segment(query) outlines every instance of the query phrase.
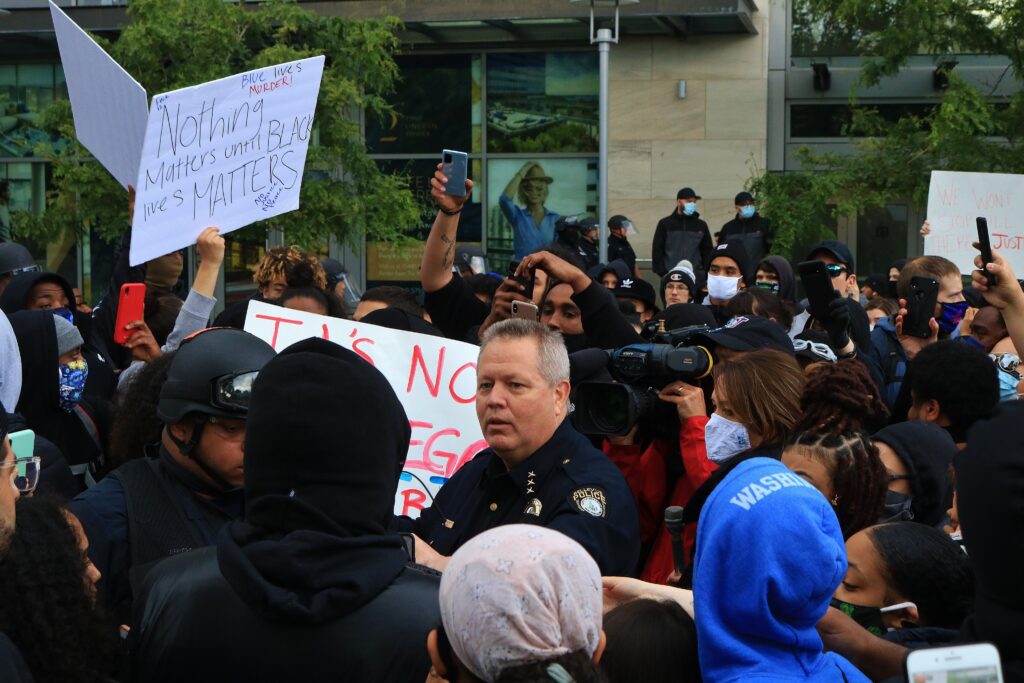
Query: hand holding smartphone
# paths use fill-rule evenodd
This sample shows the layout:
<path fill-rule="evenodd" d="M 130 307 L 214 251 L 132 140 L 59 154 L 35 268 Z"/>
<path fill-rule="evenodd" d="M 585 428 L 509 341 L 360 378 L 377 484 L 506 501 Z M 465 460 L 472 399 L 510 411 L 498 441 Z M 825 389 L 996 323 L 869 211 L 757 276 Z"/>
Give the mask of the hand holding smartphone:
<path fill-rule="evenodd" d="M 463 197 L 467 194 L 466 183 L 468 176 L 468 153 L 445 149 L 442 154 L 442 173 L 447 179 L 445 186 L 445 192 L 449 195 L 456 197 Z"/>
<path fill-rule="evenodd" d="M 977 217 L 976 221 L 978 236 L 979 251 L 980 251 L 983 263 L 982 271 L 986 278 L 986 281 L 989 286 L 995 286 L 997 283 L 997 278 L 995 274 L 988 272 L 986 266 L 994 261 L 992 253 L 986 217 Z"/>
<path fill-rule="evenodd" d="M 837 296 L 825 263 L 819 260 L 798 263 L 798 271 L 808 299 L 811 315 L 815 320 L 824 321 L 829 318 L 829 305 Z"/>
<path fill-rule="evenodd" d="M 122 345 L 126 343 L 134 331 L 126 328 L 129 323 L 144 319 L 144 303 L 146 292 L 146 285 L 142 283 L 126 283 L 121 287 L 113 338 L 116 344 Z"/>
<path fill-rule="evenodd" d="M 910 650 L 905 661 L 907 679 L 908 683 L 962 683 L 968 681 L 972 683 L 1003 683 L 1003 678 L 999 653 L 993 645 L 986 643 L 949 647 L 929 648 Z"/>
<path fill-rule="evenodd" d="M 907 314 L 903 320 L 902 329 L 903 334 L 921 338 L 929 338 L 931 334 L 930 321 L 935 315 L 935 309 L 939 288 L 938 280 L 926 277 L 916 276 L 911 279 L 907 302 Z"/>
<path fill-rule="evenodd" d="M 534 271 L 530 270 L 526 275 L 516 275 L 517 270 L 519 269 L 520 261 L 512 260 L 509 265 L 508 277 L 522 284 L 524 288 L 522 295 L 532 301 L 534 292 L 534 282 L 535 280 Z"/>

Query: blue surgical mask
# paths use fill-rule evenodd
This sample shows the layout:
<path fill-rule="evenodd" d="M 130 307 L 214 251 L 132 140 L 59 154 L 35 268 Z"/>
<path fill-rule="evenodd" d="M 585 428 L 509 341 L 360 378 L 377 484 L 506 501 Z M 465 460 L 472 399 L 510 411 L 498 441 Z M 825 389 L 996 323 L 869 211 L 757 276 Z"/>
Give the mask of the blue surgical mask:
<path fill-rule="evenodd" d="M 1018 399 L 1017 387 L 1021 379 L 1013 374 L 997 368 L 997 373 L 999 384 L 1000 401 L 1009 401 Z"/>
<path fill-rule="evenodd" d="M 969 306 L 969 302 L 963 301 L 954 303 L 941 303 L 941 315 L 937 321 L 939 328 L 948 334 L 953 332 L 959 325 L 963 319 Z"/>
<path fill-rule="evenodd" d="M 745 219 L 749 219 L 753 217 L 756 211 L 756 207 L 753 205 L 746 205 L 740 208 L 740 214 L 741 218 Z"/>
<path fill-rule="evenodd" d="M 70 413 L 80 401 L 83 393 L 88 375 L 88 363 L 84 360 L 76 360 L 59 366 L 59 384 L 60 406 L 66 412 Z"/>
<path fill-rule="evenodd" d="M 684 214 L 688 216 L 692 215 L 696 213 L 696 204 L 693 202 L 688 202 L 684 204 Z"/>

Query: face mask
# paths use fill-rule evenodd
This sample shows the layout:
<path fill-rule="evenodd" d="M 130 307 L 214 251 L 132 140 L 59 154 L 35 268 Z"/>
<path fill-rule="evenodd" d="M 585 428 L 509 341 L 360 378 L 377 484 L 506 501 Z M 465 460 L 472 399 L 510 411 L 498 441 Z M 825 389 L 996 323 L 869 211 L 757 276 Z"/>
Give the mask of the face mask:
<path fill-rule="evenodd" d="M 911 495 L 887 490 L 886 494 L 883 514 L 879 521 L 880 523 L 913 520 L 912 504 L 913 500 Z"/>
<path fill-rule="evenodd" d="M 750 448 L 750 442 L 747 430 L 744 426 L 713 413 L 705 427 L 705 440 L 707 456 L 712 462 L 721 463 Z"/>
<path fill-rule="evenodd" d="M 732 299 L 737 294 L 738 290 L 739 277 L 729 277 L 713 275 L 709 275 L 707 282 L 708 293 L 711 298 L 720 301 Z"/>
<path fill-rule="evenodd" d="M 749 219 L 753 217 L 756 211 L 756 207 L 753 205 L 748 205 L 741 207 L 740 212 L 741 218 L 745 219 Z"/>
<path fill-rule="evenodd" d="M 761 281 L 763 282 L 758 282 L 754 285 L 759 289 L 763 290 L 773 295 L 778 296 L 780 291 L 780 283 L 778 283 L 767 281 Z"/>
<path fill-rule="evenodd" d="M 688 216 L 693 215 L 696 211 L 696 204 L 691 202 L 692 203 L 684 203 L 684 214 Z"/>
<path fill-rule="evenodd" d="M 59 384 L 60 406 L 66 412 L 72 412 L 81 399 L 88 375 L 88 363 L 84 360 L 77 360 L 59 366 Z"/>
<path fill-rule="evenodd" d="M 941 303 L 941 314 L 937 322 L 941 330 L 947 333 L 951 333 L 958 327 L 964 316 L 969 306 L 968 302 L 964 301 L 955 303 Z"/>
<path fill-rule="evenodd" d="M 65 307 L 61 307 L 63 308 L 51 309 L 50 312 L 54 315 L 59 316 L 63 318 L 73 325 L 75 324 L 74 314 L 71 310 Z"/>
<path fill-rule="evenodd" d="M 1010 401 L 1018 399 L 1017 386 L 1020 381 L 1018 377 L 1001 369 L 997 369 L 997 374 L 999 382 L 1000 396 L 1000 401 Z"/>
<path fill-rule="evenodd" d="M 868 631 L 876 636 L 883 637 L 888 630 L 884 624 L 882 614 L 909 608 L 917 608 L 913 602 L 905 602 L 883 608 L 857 605 L 834 598 L 830 602 L 830 606 L 834 607 L 846 614 Z"/>

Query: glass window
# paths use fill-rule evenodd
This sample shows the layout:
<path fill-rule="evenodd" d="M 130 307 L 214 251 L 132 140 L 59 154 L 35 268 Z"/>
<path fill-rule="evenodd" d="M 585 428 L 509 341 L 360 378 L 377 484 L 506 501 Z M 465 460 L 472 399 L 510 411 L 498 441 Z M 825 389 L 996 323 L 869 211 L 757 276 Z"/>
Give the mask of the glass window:
<path fill-rule="evenodd" d="M 487 55 L 487 144 L 489 152 L 537 153 L 596 152 L 598 148 L 598 100 L 599 90 L 598 57 L 595 51 L 584 52 L 491 54 Z"/>
<path fill-rule="evenodd" d="M 35 127 L 41 112 L 54 100 L 54 64 L 26 64 L 0 67 L 0 156 L 26 157 L 31 156 L 33 147 L 44 137 L 44 133 Z"/>
<path fill-rule="evenodd" d="M 844 129 L 852 120 L 853 110 L 849 104 L 791 104 L 790 109 L 790 138 L 801 138 L 845 137 Z M 933 103 L 895 103 L 891 104 L 863 104 L 864 109 L 874 109 L 883 121 L 895 124 L 902 118 L 909 116 L 921 118 L 928 116 L 937 105 Z"/>
<path fill-rule="evenodd" d="M 857 248 L 856 263 L 859 276 L 868 276 L 872 274 L 887 273 L 891 262 L 897 259 L 906 257 L 908 244 L 908 206 L 904 204 L 888 204 L 884 208 L 872 210 L 858 216 L 857 223 Z"/>
<path fill-rule="evenodd" d="M 243 300 L 251 296 L 257 290 L 253 280 L 253 272 L 266 253 L 267 231 L 258 224 L 225 235 L 226 248 L 225 253 L 225 306 Z"/>
<path fill-rule="evenodd" d="M 480 115 L 480 56 L 465 55 L 448 55 L 400 57 L 396 60 L 402 74 L 395 93 L 388 98 L 396 111 L 390 120 L 382 122 L 371 116 L 367 117 L 366 126 L 367 147 L 370 153 L 395 154 L 418 154 L 435 153 L 439 156 L 443 148 L 472 152 L 481 152 Z"/>
<path fill-rule="evenodd" d="M 492 265 L 523 256 L 550 243 L 554 238 L 554 226 L 559 216 L 581 214 L 596 215 L 598 198 L 597 193 L 597 159 L 561 159 L 541 158 L 535 161 L 518 159 L 493 159 L 488 162 L 488 222 L 488 256 Z"/>

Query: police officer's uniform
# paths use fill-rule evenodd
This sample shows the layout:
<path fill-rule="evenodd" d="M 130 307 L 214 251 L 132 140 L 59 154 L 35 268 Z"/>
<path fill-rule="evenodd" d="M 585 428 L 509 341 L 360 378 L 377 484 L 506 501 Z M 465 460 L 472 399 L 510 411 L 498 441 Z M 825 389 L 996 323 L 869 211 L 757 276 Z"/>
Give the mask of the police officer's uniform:
<path fill-rule="evenodd" d="M 634 572 L 640 549 L 639 521 L 633 497 L 618 468 L 565 420 L 550 439 L 525 461 L 509 470 L 491 448 L 483 451 L 461 469 L 442 488 L 431 505 L 410 528 L 442 555 L 451 555 L 464 543 L 481 532 L 501 525 L 517 523 L 535 524 L 559 531 L 580 543 L 594 558 L 604 575 L 629 575 Z M 407 529 L 411 525 L 398 523 Z"/>

